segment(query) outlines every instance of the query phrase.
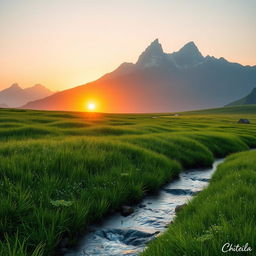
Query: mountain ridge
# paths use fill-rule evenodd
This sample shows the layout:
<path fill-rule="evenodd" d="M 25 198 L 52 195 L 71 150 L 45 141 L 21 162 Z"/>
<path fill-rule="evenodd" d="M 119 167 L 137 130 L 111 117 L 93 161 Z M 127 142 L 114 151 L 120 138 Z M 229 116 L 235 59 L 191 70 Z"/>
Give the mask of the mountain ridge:
<path fill-rule="evenodd" d="M 222 106 L 246 93 L 252 89 L 252 84 L 256 83 L 256 66 L 244 66 L 238 63 L 232 63 L 222 58 L 217 59 L 208 55 L 204 57 L 199 50 L 193 41 L 186 44 L 177 52 L 169 53 L 164 52 L 161 45 L 157 38 L 147 47 L 138 58 L 137 63 L 123 63 L 115 70 L 102 76 L 98 80 L 63 91 L 55 94 L 42 100 L 30 102 L 22 107 L 29 108 L 53 110 L 64 110 L 85 111 L 84 102 L 88 99 L 95 99 L 101 103 L 100 111 L 116 113 L 138 112 L 160 112 L 183 111 L 187 110 Z"/>
<path fill-rule="evenodd" d="M 54 93 L 50 90 L 48 89 L 44 86 L 40 84 L 36 84 L 33 86 L 24 89 L 20 87 L 18 83 L 15 83 L 11 85 L 11 86 L 0 91 L 0 103 L 2 106 L 15 107 L 20 107 L 20 106 L 25 104 L 30 101 L 35 100 L 37 100 L 41 98 L 47 97 Z"/>

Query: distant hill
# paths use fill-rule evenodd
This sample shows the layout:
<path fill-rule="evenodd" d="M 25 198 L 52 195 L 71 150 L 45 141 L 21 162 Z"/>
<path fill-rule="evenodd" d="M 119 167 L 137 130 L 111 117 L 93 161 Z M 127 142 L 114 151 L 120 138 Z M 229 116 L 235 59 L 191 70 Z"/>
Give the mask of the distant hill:
<path fill-rule="evenodd" d="M 246 105 L 232 106 L 228 106 L 220 108 L 205 109 L 193 111 L 181 112 L 180 111 L 179 115 L 216 115 L 223 114 L 225 115 L 230 114 L 234 115 L 233 114 L 241 115 L 241 117 L 245 117 L 252 114 L 256 114 L 256 104 L 254 105 Z"/>
<path fill-rule="evenodd" d="M 229 104 L 225 106 L 230 106 L 243 105 L 256 104 L 256 88 L 254 88 L 248 95 L 240 99 L 230 103 L 231 104 Z"/>
<path fill-rule="evenodd" d="M 1 106 L 10 107 L 19 107 L 25 104 L 30 101 L 39 99 L 44 98 L 53 94 L 54 93 L 45 87 L 39 84 L 37 84 L 29 88 L 23 89 L 17 84 L 16 83 L 11 86 L 1 91 L 0 92 L 0 104 Z"/>
<path fill-rule="evenodd" d="M 229 62 L 223 58 L 218 59 L 210 56 L 203 56 L 193 41 L 183 46 L 179 51 L 171 53 L 165 53 L 159 41 L 155 39 L 139 57 L 137 63 L 123 63 L 114 71 L 105 75 L 96 81 L 57 93 L 44 99 L 31 102 L 23 106 L 23 108 L 34 109 L 85 111 L 85 103 L 89 100 L 94 100 L 100 104 L 98 111 L 117 113 L 137 112 L 168 112 L 217 107 L 222 106 L 246 94 L 252 89 L 256 82 L 256 66 L 243 66 L 239 64 Z"/>

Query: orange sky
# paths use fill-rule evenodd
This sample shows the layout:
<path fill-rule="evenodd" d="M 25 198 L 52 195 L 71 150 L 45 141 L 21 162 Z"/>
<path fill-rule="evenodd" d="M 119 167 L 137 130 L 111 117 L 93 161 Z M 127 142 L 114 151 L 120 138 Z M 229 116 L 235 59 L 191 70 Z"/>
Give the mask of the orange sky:
<path fill-rule="evenodd" d="M 104 74 L 113 70 L 123 62 L 135 62 L 140 54 L 152 40 L 158 37 L 166 53 L 176 51 L 189 41 L 194 41 L 204 55 L 208 54 L 217 57 L 224 57 L 230 61 L 251 65 L 256 65 L 256 35 L 255 31 L 256 23 L 256 0 L 214 0 L 199 0 L 195 1 L 187 0 L 132 0 L 128 1 L 112 0 L 107 1 L 101 0 L 28 0 L 24 1 L 16 0 L 0 0 L 0 65 L 1 69 L 0 84 L 0 89 L 6 88 L 16 81 L 23 87 L 28 87 L 40 82 L 52 90 L 62 90 L 94 80 Z"/>

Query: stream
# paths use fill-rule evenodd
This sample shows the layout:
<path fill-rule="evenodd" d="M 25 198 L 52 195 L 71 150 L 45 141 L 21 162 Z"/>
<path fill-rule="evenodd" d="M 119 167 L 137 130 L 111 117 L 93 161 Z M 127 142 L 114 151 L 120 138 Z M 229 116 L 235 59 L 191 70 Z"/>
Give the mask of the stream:
<path fill-rule="evenodd" d="M 179 178 L 162 187 L 157 195 L 146 196 L 141 203 L 134 207 L 134 212 L 126 218 L 119 213 L 114 213 L 113 215 L 106 217 L 102 223 L 90 227 L 90 232 L 84 235 L 80 240 L 76 248 L 70 249 L 63 256 L 119 256 L 124 255 L 129 256 L 133 256 L 137 255 L 145 249 L 147 243 L 163 232 L 175 217 L 175 210 L 176 206 L 182 205 L 190 200 L 192 196 L 201 191 L 207 186 L 212 175 L 215 172 L 216 168 L 225 159 L 219 159 L 214 162 L 212 168 L 202 169 L 192 169 L 180 173 Z"/>

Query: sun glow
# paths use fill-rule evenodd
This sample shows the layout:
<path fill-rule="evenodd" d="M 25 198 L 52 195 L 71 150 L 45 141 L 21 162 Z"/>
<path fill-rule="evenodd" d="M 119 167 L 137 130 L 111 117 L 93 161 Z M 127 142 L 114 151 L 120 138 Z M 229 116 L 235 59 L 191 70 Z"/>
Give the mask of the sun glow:
<path fill-rule="evenodd" d="M 87 104 L 87 109 L 90 111 L 94 111 L 96 108 L 96 104 L 93 102 L 91 102 Z"/>

